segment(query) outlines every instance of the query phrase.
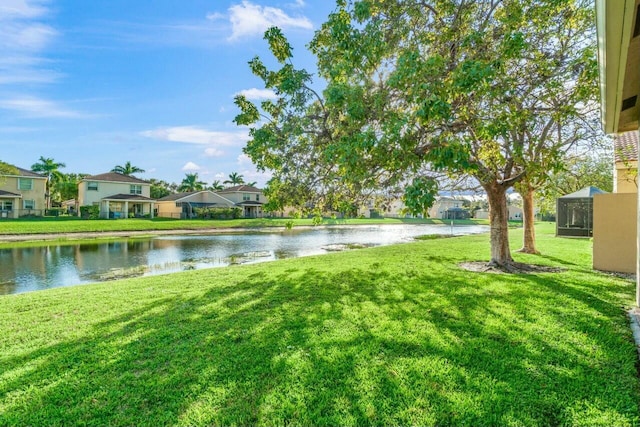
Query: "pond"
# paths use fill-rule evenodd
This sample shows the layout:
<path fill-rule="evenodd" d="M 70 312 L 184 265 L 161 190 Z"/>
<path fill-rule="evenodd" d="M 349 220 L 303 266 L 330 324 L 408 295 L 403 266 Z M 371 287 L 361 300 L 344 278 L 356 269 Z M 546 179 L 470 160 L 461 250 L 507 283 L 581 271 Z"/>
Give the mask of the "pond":
<path fill-rule="evenodd" d="M 474 234 L 488 231 L 488 226 L 470 225 L 458 225 L 454 227 L 425 224 L 401 224 L 348 227 L 334 227 L 280 231 L 266 229 L 262 231 L 238 234 L 220 234 L 173 236 L 159 236 L 151 238 L 95 242 L 0 249 L 0 294 L 11 294 L 130 277 L 136 277 L 215 267 L 321 254 L 333 251 L 392 244 L 412 241 L 415 236 L 431 234 Z"/>

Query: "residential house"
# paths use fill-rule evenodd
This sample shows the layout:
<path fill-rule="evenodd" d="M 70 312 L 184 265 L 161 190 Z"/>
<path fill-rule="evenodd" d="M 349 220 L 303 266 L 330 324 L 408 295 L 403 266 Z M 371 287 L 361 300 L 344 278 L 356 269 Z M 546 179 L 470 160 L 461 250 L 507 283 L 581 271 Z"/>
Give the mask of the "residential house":
<path fill-rule="evenodd" d="M 264 216 L 263 205 L 268 201 L 261 190 L 255 187 L 246 185 L 239 185 L 216 191 L 217 194 L 229 200 L 235 204 L 235 206 L 242 208 L 242 216 L 249 218 L 259 218 Z"/>
<path fill-rule="evenodd" d="M 150 183 L 132 176 L 113 172 L 84 177 L 78 185 L 78 215 L 82 214 L 81 210 L 83 206 L 99 206 L 99 216 L 104 219 L 111 218 L 127 218 L 131 216 L 139 217 L 144 216 L 153 217 L 155 200 L 150 197 Z"/>
<path fill-rule="evenodd" d="M 389 200 L 385 203 L 378 205 L 376 203 L 373 199 L 360 207 L 357 212 L 358 216 L 369 218 L 383 217 L 392 218 L 412 218 L 413 216 L 407 212 L 406 205 L 402 199 L 398 198 L 398 199 Z"/>
<path fill-rule="evenodd" d="M 447 211 L 453 212 L 458 209 L 462 209 L 464 204 L 464 200 L 456 199 L 449 197 L 444 196 L 438 198 L 428 212 L 430 218 L 445 219 L 451 215 Z"/>
<path fill-rule="evenodd" d="M 638 133 L 640 113 L 640 106 L 638 99 L 640 92 L 640 0 L 596 0 L 596 21 L 598 40 L 598 57 L 600 77 L 601 119 L 606 134 L 620 135 L 626 132 Z M 637 245 L 640 240 L 640 219 L 638 215 L 638 192 L 618 192 L 594 196 L 593 264 L 594 268 L 614 271 L 635 272 L 637 279 L 636 304 L 640 306 L 640 263 L 638 259 Z M 618 136 L 618 141 L 626 137 Z M 617 191 L 622 187 L 617 183 Z"/>
<path fill-rule="evenodd" d="M 15 218 L 33 215 L 40 216 L 44 215 L 46 207 L 46 177 L 28 170 L 16 167 L 17 173 L 0 176 L 0 218 Z"/>
<path fill-rule="evenodd" d="M 235 208 L 236 204 L 223 196 L 208 190 L 187 192 L 168 195 L 156 201 L 156 211 L 158 217 L 177 218 L 192 218 L 197 216 L 196 209 L 201 208 Z"/>

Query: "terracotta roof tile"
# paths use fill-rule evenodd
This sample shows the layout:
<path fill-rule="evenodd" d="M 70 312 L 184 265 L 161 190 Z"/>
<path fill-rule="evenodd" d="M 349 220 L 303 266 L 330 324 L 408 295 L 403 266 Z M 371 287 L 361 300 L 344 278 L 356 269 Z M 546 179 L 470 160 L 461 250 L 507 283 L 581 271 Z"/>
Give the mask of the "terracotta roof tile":
<path fill-rule="evenodd" d="M 638 159 L 638 131 L 631 131 L 616 135 L 614 141 L 614 154 L 616 162 L 635 161 Z"/>

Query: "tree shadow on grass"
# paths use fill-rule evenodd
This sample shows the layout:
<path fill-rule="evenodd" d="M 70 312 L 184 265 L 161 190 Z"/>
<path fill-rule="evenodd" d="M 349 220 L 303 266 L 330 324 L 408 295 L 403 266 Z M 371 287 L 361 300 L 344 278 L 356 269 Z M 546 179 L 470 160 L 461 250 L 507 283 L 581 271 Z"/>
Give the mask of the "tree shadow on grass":
<path fill-rule="evenodd" d="M 279 274 L 251 273 L 233 285 L 213 286 L 198 294 L 161 299 L 96 324 L 85 336 L 5 360 L 0 388 L 2 407 L 0 424 L 31 425 L 253 425 L 257 424 L 344 425 L 486 425 L 631 424 L 638 421 L 638 383 L 627 371 L 628 353 L 635 351 L 620 328 L 620 308 L 614 295 L 620 289 L 604 289 L 586 284 L 564 284 L 562 276 L 513 276 L 505 279 L 455 272 L 448 276 L 426 271 L 390 272 L 376 265 L 339 271 L 313 269 L 289 270 Z M 210 276 L 195 272 L 181 276 L 186 288 Z"/>

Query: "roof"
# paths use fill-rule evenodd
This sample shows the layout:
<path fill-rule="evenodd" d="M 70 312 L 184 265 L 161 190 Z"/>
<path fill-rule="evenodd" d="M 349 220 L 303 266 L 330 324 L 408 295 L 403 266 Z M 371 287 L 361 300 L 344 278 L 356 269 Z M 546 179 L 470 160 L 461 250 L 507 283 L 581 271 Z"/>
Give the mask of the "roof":
<path fill-rule="evenodd" d="M 637 161 L 638 157 L 638 131 L 631 131 L 616 135 L 614 141 L 614 154 L 616 162 Z"/>
<path fill-rule="evenodd" d="M 263 191 L 262 190 L 252 186 L 246 185 L 238 185 L 221 190 L 217 191 L 217 193 L 221 193 L 240 192 L 249 192 L 260 193 Z"/>
<path fill-rule="evenodd" d="M 23 197 L 19 194 L 13 193 L 8 191 L 0 190 L 0 197 L 7 197 L 5 196 L 14 197 Z"/>
<path fill-rule="evenodd" d="M 46 178 L 46 176 L 34 172 L 30 170 L 25 169 L 18 167 L 15 168 L 18 169 L 20 177 L 21 176 L 25 176 L 39 178 Z"/>
<path fill-rule="evenodd" d="M 115 194 L 117 195 L 108 196 L 101 199 L 104 200 L 114 200 L 135 201 L 155 201 L 155 199 L 149 198 L 141 195 L 131 194 Z"/>
<path fill-rule="evenodd" d="M 589 186 L 570 194 L 560 197 L 561 199 L 578 198 L 592 198 L 596 194 L 605 194 L 608 193 L 595 187 Z"/>
<path fill-rule="evenodd" d="M 101 181 L 120 182 L 140 184 L 151 184 L 147 181 L 145 181 L 130 175 L 126 175 L 114 172 L 105 173 L 91 176 L 84 177 L 82 181 Z"/>
<path fill-rule="evenodd" d="M 636 8 L 636 0 L 596 0 L 595 4 L 601 100 L 601 119 L 605 132 L 609 134 L 619 132 L 636 129 L 638 125 L 638 108 L 640 104 L 636 102 L 639 91 L 638 66 L 640 57 L 637 53 L 640 41 L 637 37 L 633 37 L 634 29 L 633 24 Z"/>
<path fill-rule="evenodd" d="M 237 206 L 262 206 L 263 204 L 262 202 L 256 201 L 244 201 L 236 203 Z"/>
<path fill-rule="evenodd" d="M 200 192 L 202 191 L 194 191 L 192 192 L 186 192 L 171 194 L 158 199 L 158 201 L 175 201 L 189 196 Z"/>
<path fill-rule="evenodd" d="M 19 172 L 16 174 L 5 174 L 5 176 L 9 176 L 30 177 L 37 178 L 46 179 L 46 176 L 37 173 L 30 170 L 24 169 L 13 165 L 9 165 L 9 166 L 13 166 Z"/>

